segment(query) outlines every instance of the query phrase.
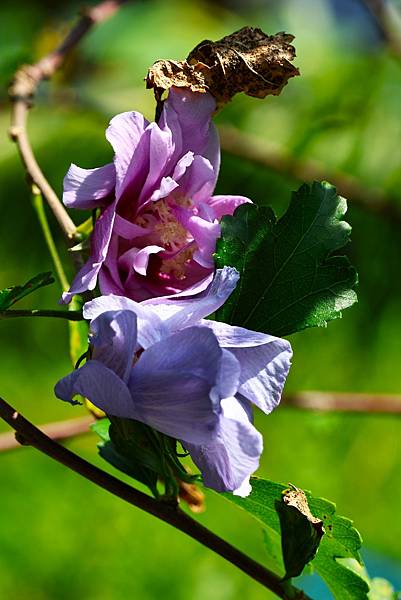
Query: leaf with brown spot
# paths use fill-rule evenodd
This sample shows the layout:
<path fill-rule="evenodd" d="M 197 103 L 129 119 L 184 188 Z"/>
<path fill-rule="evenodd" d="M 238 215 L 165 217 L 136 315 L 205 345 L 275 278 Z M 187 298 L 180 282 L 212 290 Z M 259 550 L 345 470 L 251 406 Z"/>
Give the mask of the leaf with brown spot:
<path fill-rule="evenodd" d="M 345 565 L 344 559 L 354 558 L 360 565 L 364 565 L 360 555 L 361 541 L 360 535 L 350 520 L 337 514 L 335 505 L 327 500 L 315 497 L 308 492 L 305 493 L 311 513 L 324 523 L 325 535 L 321 538 L 318 552 L 309 564 L 326 583 L 335 600 L 368 600 L 369 586 L 363 577 Z M 277 547 L 283 534 L 277 506 L 284 505 L 283 497 L 288 491 L 287 487 L 274 482 L 254 477 L 251 478 L 252 490 L 251 494 L 245 498 L 226 493 L 222 495 L 230 502 L 235 504 L 245 510 L 263 525 L 268 541 L 268 550 L 277 554 Z M 277 558 L 269 563 L 270 568 L 285 575 Z"/>
<path fill-rule="evenodd" d="M 215 42 L 206 40 L 197 45 L 189 54 L 186 61 L 160 60 L 149 69 L 146 81 L 148 88 L 153 88 L 158 103 L 163 92 L 173 86 L 187 88 L 195 92 L 210 92 L 215 98 L 219 109 L 237 93 L 243 92 L 251 97 L 264 98 L 268 95 L 278 95 L 291 77 L 299 75 L 299 71 L 292 63 L 295 57 L 295 48 L 291 44 L 295 36 L 282 32 L 269 36 L 259 28 L 246 27 Z"/>
<path fill-rule="evenodd" d="M 311 513 L 305 493 L 300 489 L 292 485 L 292 489 L 285 490 L 282 496 L 282 500 L 276 502 L 276 509 L 279 515 L 281 530 L 281 538 L 283 558 L 286 572 L 285 577 L 286 579 L 299 576 L 302 572 L 306 564 L 310 562 L 315 556 L 322 538 L 325 532 L 322 520 L 316 517 Z"/>

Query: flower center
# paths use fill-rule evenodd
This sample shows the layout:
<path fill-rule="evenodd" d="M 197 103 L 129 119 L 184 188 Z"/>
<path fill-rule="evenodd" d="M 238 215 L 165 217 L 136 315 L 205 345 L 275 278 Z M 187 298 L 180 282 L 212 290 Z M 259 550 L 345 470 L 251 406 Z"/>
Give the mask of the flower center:
<path fill-rule="evenodd" d="M 187 267 L 196 249 L 196 245 L 191 235 L 177 219 L 172 209 L 173 205 L 171 199 L 162 199 L 155 202 L 149 207 L 147 211 L 135 219 L 134 223 L 142 227 L 151 228 L 157 236 L 155 242 L 163 246 L 167 253 L 173 254 L 173 256 L 161 258 L 161 263 L 160 273 L 166 276 L 171 275 L 180 280 L 185 279 Z M 175 205 L 189 209 L 193 207 L 192 199 L 184 197 L 178 197 L 173 200 Z"/>

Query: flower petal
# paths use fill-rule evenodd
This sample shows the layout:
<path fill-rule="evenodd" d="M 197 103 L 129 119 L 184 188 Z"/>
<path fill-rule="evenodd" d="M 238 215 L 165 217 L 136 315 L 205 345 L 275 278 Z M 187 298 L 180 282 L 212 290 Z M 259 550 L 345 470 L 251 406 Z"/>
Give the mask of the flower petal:
<path fill-rule="evenodd" d="M 292 351 L 290 343 L 286 340 L 223 323 L 210 320 L 203 320 L 201 324 L 213 330 L 221 347 L 229 349 L 238 360 L 241 366 L 240 386 L 239 390 L 242 395 L 268 414 L 279 404 L 284 385 L 291 365 Z"/>
<path fill-rule="evenodd" d="M 178 295 L 167 297 L 152 298 L 143 302 L 142 304 L 153 308 L 171 332 L 194 324 L 215 311 L 223 304 L 235 288 L 239 278 L 238 270 L 229 266 L 222 269 L 218 269 L 210 285 L 205 291 L 194 297 L 178 297 Z"/>
<path fill-rule="evenodd" d="M 171 157 L 174 150 L 174 146 L 171 133 L 170 131 L 164 131 L 155 123 L 151 123 L 146 130 L 149 131 L 149 143 L 148 166 L 147 175 L 142 187 L 138 200 L 138 204 L 142 205 L 156 192 L 157 199 L 162 197 L 164 192 L 160 189 L 168 187 L 173 190 L 176 184 L 170 178 L 166 180 L 162 178 L 166 173 L 166 167 Z"/>
<path fill-rule="evenodd" d="M 194 158 L 194 153 L 191 151 L 189 151 L 181 157 L 177 162 L 174 168 L 173 177 L 174 181 L 179 181 L 193 162 Z"/>
<path fill-rule="evenodd" d="M 68 303 L 74 295 L 89 290 L 95 289 L 98 274 L 107 255 L 112 233 L 115 215 L 115 202 L 107 207 L 96 222 L 94 230 L 91 237 L 91 255 L 89 259 L 76 276 L 68 292 L 63 293 L 62 298 L 62 303 Z"/>
<path fill-rule="evenodd" d="M 176 87 L 170 89 L 168 97 L 164 105 L 160 121 L 160 127 L 171 130 L 173 138 L 176 142 L 176 151 L 174 155 L 175 162 L 189 151 L 204 156 L 209 159 L 213 166 L 217 176 L 220 156 L 219 143 L 216 130 L 211 122 L 211 118 L 216 106 L 214 98 L 208 93 L 198 93 Z"/>
<path fill-rule="evenodd" d="M 160 341 L 163 338 L 168 336 L 168 331 L 158 315 L 153 311 L 142 305 L 130 299 L 120 296 L 111 294 L 99 297 L 85 304 L 83 308 L 83 315 L 85 319 L 96 319 L 98 316 L 107 311 L 130 311 L 136 315 L 137 319 L 137 333 L 139 346 L 145 349 Z"/>
<path fill-rule="evenodd" d="M 165 177 L 162 177 L 159 185 L 156 189 L 152 194 L 150 198 L 151 201 L 156 201 L 166 197 L 178 187 L 178 183 L 174 179 L 169 176 Z"/>
<path fill-rule="evenodd" d="M 207 328 L 191 327 L 172 335 L 149 348 L 141 355 L 132 372 L 129 384 L 136 408 L 136 418 L 170 436 L 196 443 L 209 441 L 213 438 L 219 409 L 219 399 L 211 393 L 218 380 L 222 352 L 214 335 Z"/>
<path fill-rule="evenodd" d="M 178 219 L 183 226 L 191 235 L 194 239 L 198 247 L 193 257 L 195 261 L 205 268 L 213 268 L 214 264 L 213 256 L 216 246 L 216 241 L 220 237 L 221 231 L 219 222 L 211 222 L 200 217 L 183 208 L 177 208 L 175 211 Z"/>
<path fill-rule="evenodd" d="M 214 189 L 215 183 L 215 173 L 210 161 L 202 156 L 195 155 L 192 161 L 180 178 L 174 177 L 175 181 L 179 181 L 179 192 L 182 196 L 196 200 L 204 198 L 209 198 Z"/>
<path fill-rule="evenodd" d="M 114 149 L 115 155 L 114 161 L 116 173 L 116 191 L 118 195 L 125 178 L 134 153 L 148 124 L 148 122 L 141 113 L 135 112 L 125 112 L 115 116 L 110 122 L 108 129 L 106 131 L 106 137 Z"/>
<path fill-rule="evenodd" d="M 129 240 L 133 239 L 137 237 L 142 237 L 150 233 L 151 230 L 140 226 L 133 223 L 124 218 L 117 214 L 116 213 L 114 228 L 114 233 L 123 238 Z"/>
<path fill-rule="evenodd" d="M 211 198 L 208 203 L 209 207 L 213 210 L 215 218 L 220 219 L 226 215 L 233 215 L 233 214 L 237 207 L 245 203 L 253 203 L 249 198 L 243 196 L 225 195 L 216 195 Z"/>
<path fill-rule="evenodd" d="M 250 492 L 249 477 L 259 467 L 259 459 L 263 449 L 263 440 L 261 435 L 250 422 L 247 412 L 238 399 L 234 398 L 225 398 L 221 404 L 222 408 L 217 437 L 211 444 L 199 445 L 184 442 L 185 448 L 189 451 L 194 462 L 201 471 L 205 485 L 219 492 L 232 491 L 242 495 Z"/>
<path fill-rule="evenodd" d="M 131 371 L 137 343 L 137 317 L 134 312 L 127 310 L 120 310 L 116 311 L 106 311 L 101 314 L 91 322 L 90 333 L 90 340 L 92 348 L 92 355 L 93 359 L 97 360 L 116 373 L 123 381 L 127 381 Z"/>
<path fill-rule="evenodd" d="M 146 276 L 147 272 L 147 269 L 151 253 L 152 254 L 156 254 L 165 251 L 163 247 L 155 245 L 149 245 L 139 250 L 134 259 L 133 266 L 134 270 L 141 275 Z"/>
<path fill-rule="evenodd" d="M 91 169 L 83 169 L 72 163 L 64 179 L 64 184 L 63 203 L 69 208 L 89 210 L 103 205 L 103 200 L 114 191 L 115 183 L 115 168 L 113 162 L 102 167 Z"/>
<path fill-rule="evenodd" d="M 59 381 L 55 387 L 55 395 L 62 400 L 70 402 L 74 395 L 79 394 L 87 398 L 96 406 L 108 414 L 116 416 L 129 416 L 132 412 L 132 399 L 128 389 L 124 382 L 112 371 L 96 360 L 89 360 L 84 366 L 68 375 Z"/>

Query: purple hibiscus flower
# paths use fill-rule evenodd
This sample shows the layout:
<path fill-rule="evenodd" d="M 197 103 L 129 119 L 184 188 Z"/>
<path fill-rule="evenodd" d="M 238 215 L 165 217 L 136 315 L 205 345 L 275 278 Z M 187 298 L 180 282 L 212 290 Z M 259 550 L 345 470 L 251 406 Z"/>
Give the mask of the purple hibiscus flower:
<path fill-rule="evenodd" d="M 183 299 L 156 298 L 140 304 L 125 297 L 112 295 L 100 297 L 84 305 L 84 317 L 91 320 L 91 337 L 92 357 L 85 365 L 59 381 L 55 388 L 57 397 L 71 402 L 75 394 L 81 394 L 108 414 L 138 420 L 181 441 L 202 473 L 205 485 L 219 491 L 229 491 L 246 496 L 250 491 L 249 477 L 258 467 L 263 444 L 262 437 L 252 424 L 252 402 L 268 415 L 278 404 L 289 369 L 292 353 L 290 344 L 286 340 L 203 318 L 219 308 L 234 289 L 238 278 L 237 270 L 227 267 L 218 271 L 208 289 L 195 297 Z"/>
<path fill-rule="evenodd" d="M 173 88 L 165 103 L 159 123 L 149 122 L 138 112 L 125 112 L 113 118 L 105 135 L 115 151 L 114 162 L 96 169 L 83 169 L 72 164 L 64 180 L 64 204 L 68 207 L 80 209 L 100 208 L 100 215 L 96 222 L 91 240 L 91 257 L 77 275 L 68 293 L 63 294 L 63 301 L 68 303 L 74 294 L 94 289 L 98 280 L 102 294 L 118 294 L 140 301 L 153 297 L 178 293 L 189 289 L 191 293 L 198 293 L 210 283 L 214 267 L 212 256 L 220 230 L 219 221 L 223 215 L 232 214 L 237 206 L 250 200 L 242 196 L 212 196 L 219 170 L 220 150 L 217 133 L 211 119 L 216 103 L 211 95 Z"/>

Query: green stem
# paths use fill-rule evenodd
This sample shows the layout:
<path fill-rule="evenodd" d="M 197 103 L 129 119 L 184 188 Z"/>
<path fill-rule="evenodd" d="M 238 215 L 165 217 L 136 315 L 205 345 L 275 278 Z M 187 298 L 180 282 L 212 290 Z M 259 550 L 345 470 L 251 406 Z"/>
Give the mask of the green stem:
<path fill-rule="evenodd" d="M 8 310 L 0 311 L 0 319 L 16 318 L 21 317 L 46 317 L 59 318 L 66 319 L 72 321 L 79 321 L 83 320 L 83 316 L 81 311 L 53 310 L 43 310 L 36 309 L 32 310 Z"/>
<path fill-rule="evenodd" d="M 63 268 L 62 263 L 57 250 L 48 222 L 44 206 L 42 195 L 39 189 L 36 185 L 32 185 L 33 202 L 33 206 L 36 212 L 43 234 L 57 274 L 62 290 L 67 291 L 70 287 Z"/>

